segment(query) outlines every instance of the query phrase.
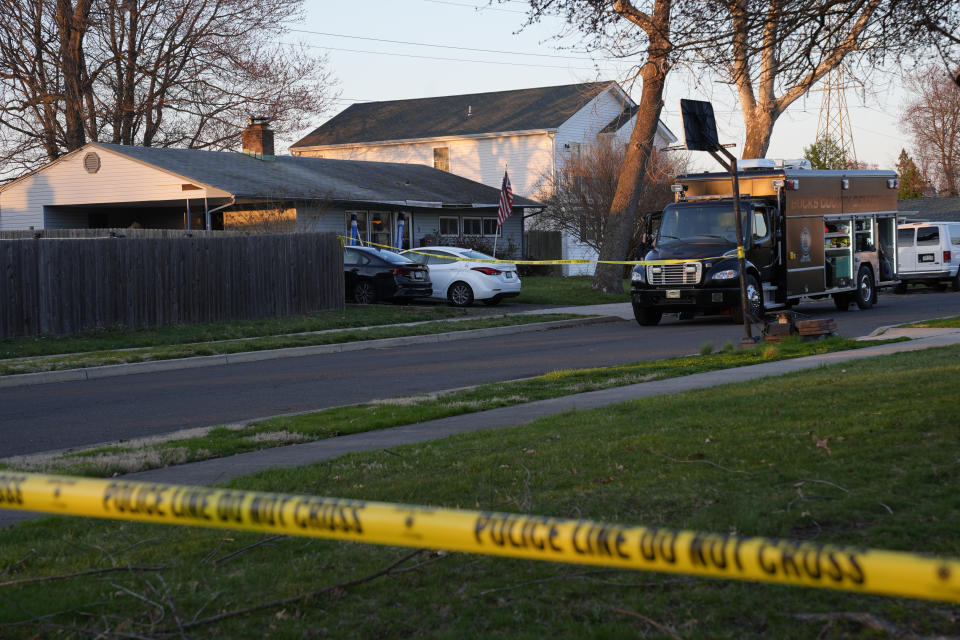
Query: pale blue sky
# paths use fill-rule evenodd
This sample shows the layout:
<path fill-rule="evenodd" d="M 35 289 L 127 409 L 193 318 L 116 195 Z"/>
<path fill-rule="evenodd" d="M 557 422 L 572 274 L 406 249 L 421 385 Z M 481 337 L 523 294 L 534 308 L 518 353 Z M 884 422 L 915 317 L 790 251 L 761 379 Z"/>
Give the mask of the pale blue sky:
<path fill-rule="evenodd" d="M 315 127 L 354 102 L 414 98 L 567 84 L 602 79 L 622 79 L 630 66 L 622 61 L 594 58 L 573 50 L 560 50 L 560 44 L 576 48 L 577 38 L 553 39 L 566 28 L 558 18 L 547 18 L 540 24 L 521 31 L 527 3 L 518 1 L 488 7 L 485 0 L 365 0 L 356 3 L 339 0 L 307 0 L 306 5 L 307 20 L 284 40 L 303 42 L 327 53 L 342 92 L 335 110 L 317 119 Z M 892 168 L 902 147 L 910 148 L 908 139 L 901 133 L 898 114 L 902 101 L 897 79 L 890 74 L 877 75 L 886 85 L 867 92 L 865 107 L 861 92 L 849 91 L 848 104 L 858 159 L 879 164 L 881 168 Z M 662 119 L 679 138 L 683 135 L 678 106 L 681 97 L 713 101 L 722 140 L 742 146 L 743 128 L 738 105 L 728 85 L 697 81 L 680 69 L 671 76 Z M 796 102 L 776 124 L 768 157 L 797 158 L 815 139 L 821 96 L 818 92 Z M 711 168 L 712 160 L 704 154 L 695 154 L 698 167 Z M 631 93 L 639 100 L 639 87 Z M 281 140 L 281 148 L 294 140 Z"/>

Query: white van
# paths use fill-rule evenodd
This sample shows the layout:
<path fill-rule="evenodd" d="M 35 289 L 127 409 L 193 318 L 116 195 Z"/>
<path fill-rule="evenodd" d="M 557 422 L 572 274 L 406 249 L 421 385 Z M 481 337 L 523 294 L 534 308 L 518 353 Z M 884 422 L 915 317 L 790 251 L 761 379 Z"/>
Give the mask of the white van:
<path fill-rule="evenodd" d="M 955 291 L 960 290 L 960 222 L 917 222 L 898 225 L 898 238 L 897 242 L 898 262 L 897 269 L 900 282 L 898 290 L 902 292 L 908 284 L 921 283 L 941 289 L 949 284 Z"/>

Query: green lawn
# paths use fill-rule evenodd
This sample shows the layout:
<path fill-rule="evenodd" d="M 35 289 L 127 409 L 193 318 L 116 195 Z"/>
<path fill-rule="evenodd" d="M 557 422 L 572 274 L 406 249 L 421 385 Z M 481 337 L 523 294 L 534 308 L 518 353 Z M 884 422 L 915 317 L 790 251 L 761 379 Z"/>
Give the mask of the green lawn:
<path fill-rule="evenodd" d="M 266 472 L 231 483 L 240 488 L 545 515 L 880 548 L 958 556 L 960 415 L 954 387 L 960 373 L 960 346 L 849 362 L 772 379 L 631 402 L 603 409 L 551 417 L 518 428 L 468 434 L 432 442 L 348 456 L 307 467 Z M 390 638 L 813 638 L 956 637 L 960 606 L 954 604 L 485 557 L 424 552 L 349 543 L 69 518 L 28 522 L 0 532 L 0 637 Z"/>
<path fill-rule="evenodd" d="M 960 316 L 955 316 L 953 317 L 949 317 L 902 325 L 900 327 L 919 328 L 960 328 Z"/>
<path fill-rule="evenodd" d="M 566 306 L 604 304 L 619 302 L 630 302 L 629 294 L 630 288 L 629 280 L 624 280 L 624 294 L 620 295 L 603 293 L 589 288 L 593 278 L 584 276 L 563 277 L 527 276 L 522 279 L 522 292 L 520 296 L 511 299 L 511 302 L 530 304 L 553 304 Z"/>

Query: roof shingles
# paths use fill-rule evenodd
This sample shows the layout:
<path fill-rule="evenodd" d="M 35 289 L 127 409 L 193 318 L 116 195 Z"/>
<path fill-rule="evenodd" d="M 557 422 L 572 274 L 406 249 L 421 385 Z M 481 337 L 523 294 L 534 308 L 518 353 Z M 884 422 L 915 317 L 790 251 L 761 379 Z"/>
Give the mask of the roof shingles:
<path fill-rule="evenodd" d="M 439 97 L 354 104 L 291 146 L 292 149 L 316 146 L 487 134 L 498 132 L 556 129 L 600 93 L 616 83 L 608 82 L 596 82 L 550 87 Z"/>
<path fill-rule="evenodd" d="M 241 153 L 94 143 L 100 146 L 198 182 L 229 192 L 239 199 L 275 200 L 312 199 L 348 202 L 423 202 L 440 203 L 445 206 L 496 206 L 499 201 L 499 190 L 468 179 L 423 165 L 285 156 L 277 156 L 275 161 L 266 161 Z M 523 207 L 543 206 L 529 199 L 516 197 L 514 206 Z"/>

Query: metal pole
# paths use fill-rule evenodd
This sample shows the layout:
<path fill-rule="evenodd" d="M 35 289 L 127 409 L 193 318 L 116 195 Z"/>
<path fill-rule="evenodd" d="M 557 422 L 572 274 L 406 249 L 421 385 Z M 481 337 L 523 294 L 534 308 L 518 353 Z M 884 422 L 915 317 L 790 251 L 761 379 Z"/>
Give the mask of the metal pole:
<path fill-rule="evenodd" d="M 751 334 L 751 324 L 748 312 L 748 305 L 745 276 L 745 259 L 744 240 L 739 199 L 740 195 L 737 164 L 736 158 L 731 155 L 730 159 L 734 201 L 734 211 L 736 219 L 737 247 L 738 264 L 741 298 L 742 314 L 746 341 L 753 342 L 753 338 Z"/>
<path fill-rule="evenodd" d="M 716 149 L 725 156 L 726 160 L 715 152 L 710 151 L 711 155 L 731 174 L 732 180 L 734 211 L 736 220 L 737 250 L 738 265 L 741 299 L 741 308 L 745 335 L 744 342 L 754 343 L 756 341 L 752 336 L 746 292 L 745 255 L 742 224 L 739 199 L 740 194 L 737 164 L 736 158 L 722 146 Z"/>

